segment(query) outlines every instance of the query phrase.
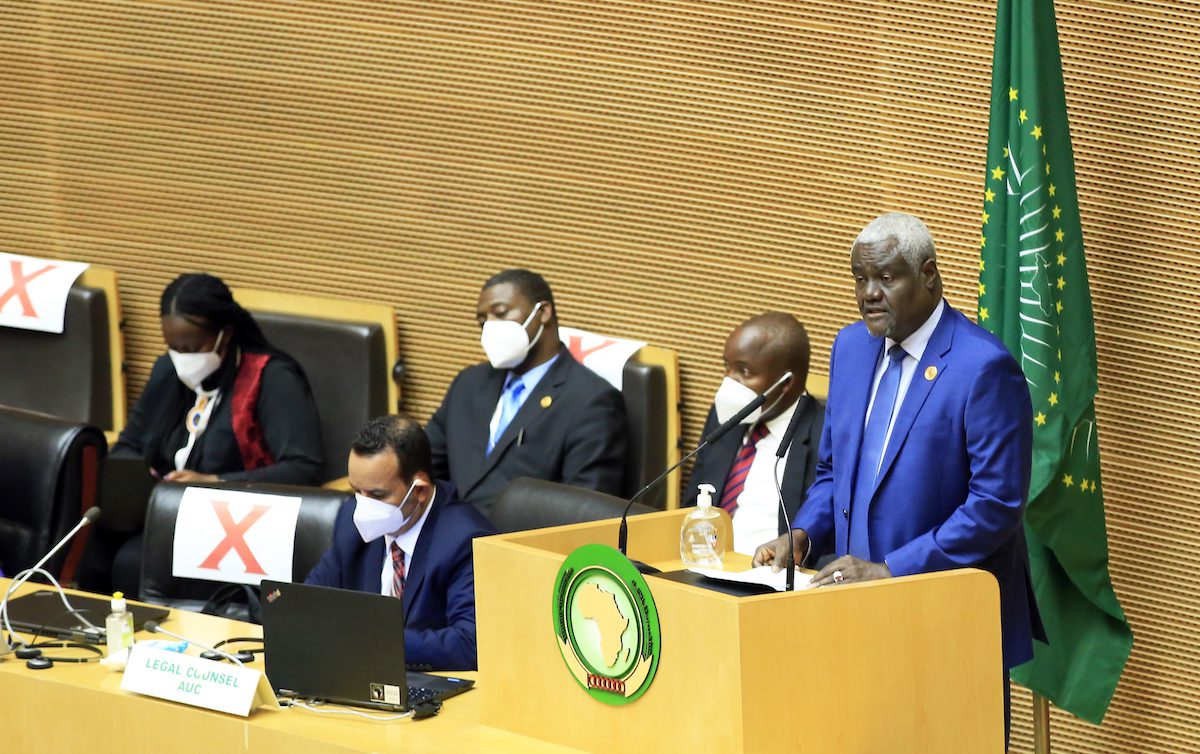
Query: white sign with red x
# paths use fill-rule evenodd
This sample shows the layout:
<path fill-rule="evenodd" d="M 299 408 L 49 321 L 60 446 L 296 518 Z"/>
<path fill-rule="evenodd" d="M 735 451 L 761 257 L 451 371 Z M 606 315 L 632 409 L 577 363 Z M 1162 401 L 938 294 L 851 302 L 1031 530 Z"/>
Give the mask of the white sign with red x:
<path fill-rule="evenodd" d="M 560 341 L 567 347 L 575 359 L 609 382 L 618 390 L 622 390 L 623 380 L 623 370 L 626 363 L 635 353 L 645 346 L 646 342 L 610 337 L 589 332 L 579 329 L 559 326 Z"/>
<path fill-rule="evenodd" d="M 257 585 L 264 579 L 291 582 L 295 533 L 302 498 L 190 486 L 183 493 L 177 515 L 173 551 L 173 576 Z"/>
<path fill-rule="evenodd" d="M 84 263 L 47 260 L 4 252 L 0 252 L 0 326 L 56 333 L 63 333 L 67 296 L 72 285 L 88 266 Z"/>

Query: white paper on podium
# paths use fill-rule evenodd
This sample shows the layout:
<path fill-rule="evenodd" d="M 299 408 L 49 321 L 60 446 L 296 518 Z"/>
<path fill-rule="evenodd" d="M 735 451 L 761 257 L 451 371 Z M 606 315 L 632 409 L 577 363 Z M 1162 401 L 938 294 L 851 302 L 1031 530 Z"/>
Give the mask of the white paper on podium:
<path fill-rule="evenodd" d="M 755 584 L 767 586 L 777 591 L 786 591 L 787 570 L 774 571 L 771 566 L 764 565 L 741 572 L 731 572 L 722 570 L 694 567 L 687 570 L 706 577 L 727 582 Z M 813 588 L 810 582 L 811 575 L 796 569 L 795 590 L 799 591 Z"/>

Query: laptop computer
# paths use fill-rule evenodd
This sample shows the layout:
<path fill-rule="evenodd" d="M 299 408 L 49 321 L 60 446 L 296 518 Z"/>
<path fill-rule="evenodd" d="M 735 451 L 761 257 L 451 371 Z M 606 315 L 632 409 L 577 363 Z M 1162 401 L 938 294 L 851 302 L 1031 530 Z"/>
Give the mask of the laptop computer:
<path fill-rule="evenodd" d="M 145 460 L 138 456 L 107 456 L 103 462 L 99 495 L 99 506 L 101 510 L 101 517 L 98 523 L 109 531 L 131 533 L 141 531 L 148 502 L 154 487 L 160 480 L 153 475 Z"/>
<path fill-rule="evenodd" d="M 265 670 L 269 682 L 281 697 L 313 699 L 390 711 L 407 711 L 418 704 L 440 701 L 470 689 L 475 681 L 407 671 L 404 650 L 404 617 L 402 600 L 377 594 L 310 585 L 264 580 L 261 585 Z"/>
<path fill-rule="evenodd" d="M 74 612 L 65 607 L 56 590 L 46 589 L 30 593 L 10 600 L 7 608 L 10 622 L 15 630 L 44 637 L 65 638 L 99 643 L 105 640 L 104 630 L 106 617 L 111 611 L 111 603 L 109 599 L 70 594 L 66 597 Z M 164 621 L 171 612 L 165 608 L 139 605 L 130 603 L 126 607 L 133 617 L 135 630 L 141 630 L 147 621 Z M 83 622 L 84 617 L 100 630 L 94 632 Z"/>

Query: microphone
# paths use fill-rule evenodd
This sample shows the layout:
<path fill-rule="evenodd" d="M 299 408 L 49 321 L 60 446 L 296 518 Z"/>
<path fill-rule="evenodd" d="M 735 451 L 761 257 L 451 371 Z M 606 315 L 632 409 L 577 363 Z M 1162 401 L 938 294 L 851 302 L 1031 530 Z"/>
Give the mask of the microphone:
<path fill-rule="evenodd" d="M 60 539 L 56 545 L 31 567 L 16 574 L 0 603 L 0 617 L 9 635 L 5 645 L 10 650 L 14 647 L 13 638 L 14 633 L 8 615 L 8 603 L 12 594 L 35 574 L 42 573 L 52 582 L 67 608 L 91 628 L 98 632 L 100 630 L 81 614 L 71 608 L 61 587 L 55 579 L 42 568 L 53 556 L 83 528 L 96 521 L 102 513 L 98 507 L 92 506 L 84 513 L 82 517 L 69 532 Z"/>
<path fill-rule="evenodd" d="M 244 667 L 243 662 L 233 655 L 206 645 L 168 630 L 160 626 L 157 621 L 150 620 L 145 622 L 143 628 L 150 633 L 161 633 L 181 641 L 193 644 L 207 651 L 201 654 L 202 658 L 213 660 L 215 657 L 209 656 L 209 654 L 224 658 L 229 660 L 240 667 Z"/>
<path fill-rule="evenodd" d="M 622 555 L 627 555 L 628 526 L 627 519 L 633 503 L 670 474 L 706 447 L 740 424 L 750 413 L 762 406 L 766 400 L 766 396 L 792 377 L 792 372 L 788 371 L 762 393 L 757 395 L 732 417 L 705 436 L 697 446 L 661 474 L 638 491 L 630 498 L 621 518 L 618 537 L 618 549 Z"/>
<path fill-rule="evenodd" d="M 798 400 L 797 407 L 790 421 L 781 438 L 777 452 L 777 459 L 781 459 L 785 457 L 799 426 L 803 412 Z"/>

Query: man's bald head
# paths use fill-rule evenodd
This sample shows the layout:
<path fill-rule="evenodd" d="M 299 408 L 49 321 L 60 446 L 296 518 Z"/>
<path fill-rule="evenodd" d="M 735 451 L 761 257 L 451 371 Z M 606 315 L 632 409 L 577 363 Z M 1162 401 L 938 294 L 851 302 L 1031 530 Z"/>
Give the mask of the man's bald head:
<path fill-rule="evenodd" d="M 757 393 L 762 393 L 789 370 L 794 376 L 785 386 L 782 398 L 770 412 L 764 414 L 763 420 L 768 420 L 791 407 L 804 391 L 809 367 L 810 347 L 806 330 L 794 316 L 780 312 L 767 312 L 747 319 L 734 329 L 726 341 L 724 357 L 727 376 L 745 385 Z"/>

